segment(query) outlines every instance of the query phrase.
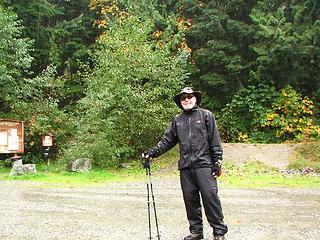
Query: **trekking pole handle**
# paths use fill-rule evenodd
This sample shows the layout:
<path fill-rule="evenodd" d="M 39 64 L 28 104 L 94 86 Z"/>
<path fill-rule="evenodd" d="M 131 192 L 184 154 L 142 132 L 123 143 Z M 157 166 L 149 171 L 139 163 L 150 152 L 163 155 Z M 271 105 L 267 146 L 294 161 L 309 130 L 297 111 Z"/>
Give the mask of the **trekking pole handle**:
<path fill-rule="evenodd" d="M 151 157 L 149 155 L 145 155 L 143 152 L 142 157 L 142 164 L 143 168 L 149 169 L 150 171 L 151 163 Z"/>

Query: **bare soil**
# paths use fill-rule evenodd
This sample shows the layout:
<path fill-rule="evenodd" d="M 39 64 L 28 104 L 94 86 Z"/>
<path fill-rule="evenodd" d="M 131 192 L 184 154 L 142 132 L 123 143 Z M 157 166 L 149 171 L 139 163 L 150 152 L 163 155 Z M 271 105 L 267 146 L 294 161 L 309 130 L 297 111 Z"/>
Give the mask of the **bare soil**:
<path fill-rule="evenodd" d="M 273 166 L 280 169 L 280 170 L 284 169 L 288 166 L 290 159 L 294 157 L 294 153 L 299 144 L 253 144 L 231 143 L 223 143 L 224 156 L 224 160 L 235 164 L 242 164 L 247 162 L 251 162 L 258 161 L 263 163 L 267 165 Z"/>

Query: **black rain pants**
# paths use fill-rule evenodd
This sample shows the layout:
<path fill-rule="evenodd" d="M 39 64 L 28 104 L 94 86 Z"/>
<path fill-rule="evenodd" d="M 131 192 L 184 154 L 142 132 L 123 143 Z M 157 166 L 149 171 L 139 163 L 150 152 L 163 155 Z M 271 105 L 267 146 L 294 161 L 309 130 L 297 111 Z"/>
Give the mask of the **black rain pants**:
<path fill-rule="evenodd" d="M 180 169 L 180 182 L 184 200 L 187 216 L 189 223 L 189 228 L 190 232 L 201 233 L 203 232 L 203 224 L 200 197 L 200 193 L 201 195 L 202 201 L 207 219 L 210 225 L 213 229 L 213 235 L 224 235 L 228 230 L 227 225 L 223 221 L 223 216 L 221 204 L 220 200 L 218 196 L 217 180 L 213 177 L 212 172 L 212 168 L 197 168 L 195 169 Z"/>

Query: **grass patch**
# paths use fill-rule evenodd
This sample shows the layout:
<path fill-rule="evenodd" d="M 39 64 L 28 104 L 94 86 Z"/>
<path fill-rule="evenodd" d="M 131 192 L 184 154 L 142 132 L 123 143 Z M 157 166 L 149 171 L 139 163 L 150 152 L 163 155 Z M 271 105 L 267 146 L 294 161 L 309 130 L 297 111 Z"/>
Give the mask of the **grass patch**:
<path fill-rule="evenodd" d="M 67 172 L 60 166 L 54 165 L 37 165 L 37 174 L 18 176 L 10 176 L 10 168 L 0 168 L 0 180 L 21 181 L 28 181 L 38 183 L 43 183 L 44 186 L 77 187 L 89 186 L 124 181 L 145 181 L 145 170 L 141 168 L 141 161 L 133 161 L 128 164 L 129 168 L 109 169 L 95 169 L 87 173 L 73 173 Z M 264 164 L 260 162 L 249 162 L 238 166 L 225 161 L 223 168 L 223 174 L 219 179 L 220 186 L 230 188 L 268 188 L 273 187 L 278 188 L 282 187 L 299 188 L 316 188 L 320 187 L 320 175 L 283 175 L 275 168 Z M 152 161 L 152 171 L 153 175 L 167 177 L 174 177 L 178 178 L 179 173 L 177 169 L 177 162 L 179 158 L 178 150 L 175 149 L 157 159 Z"/>
<path fill-rule="evenodd" d="M 240 188 L 268 188 L 273 187 L 278 188 L 282 187 L 303 188 L 315 188 L 320 187 L 320 175 L 284 175 L 278 171 L 278 169 L 274 167 L 266 165 L 263 163 L 258 161 L 256 162 L 252 162 L 246 163 L 240 166 L 235 165 L 227 162 L 224 166 L 224 174 L 220 178 L 220 185 L 233 188 L 235 187 Z"/>
<path fill-rule="evenodd" d="M 302 175 L 284 176 L 281 174 L 274 173 L 258 174 L 253 175 L 249 173 L 247 174 L 241 174 L 227 175 L 223 176 L 219 179 L 220 185 L 224 187 L 235 188 L 280 188 L 284 187 L 291 188 L 316 188 L 320 187 L 320 177 L 313 175 Z"/>
<path fill-rule="evenodd" d="M 60 167 L 41 165 L 37 165 L 37 174 L 27 174 L 19 176 L 10 176 L 10 169 L 6 168 L 0 169 L 0 180 L 21 181 L 28 181 L 36 183 L 46 183 L 46 186 L 74 187 L 76 187 L 105 184 L 109 182 L 130 181 L 135 181 L 144 179 L 143 169 L 136 169 L 132 168 L 124 169 L 96 169 L 92 170 L 88 173 L 66 172 L 67 171 L 56 170 Z"/>
<path fill-rule="evenodd" d="M 19 176 L 10 176 L 10 169 L 0 169 L 0 180 L 23 181 L 28 181 L 38 183 L 45 183 L 45 186 L 76 187 L 81 187 L 98 185 L 115 182 L 132 181 L 143 181 L 145 178 L 145 173 L 143 169 L 133 167 L 126 169 L 110 169 L 106 170 L 102 169 L 97 169 L 88 173 L 51 172 L 40 171 L 36 174 Z M 260 169 L 259 170 L 253 169 L 250 165 L 250 170 L 246 171 L 243 168 L 238 170 L 234 169 L 232 171 L 225 169 L 223 175 L 218 179 L 221 186 L 229 188 L 261 188 L 278 187 L 307 188 L 313 188 L 320 187 L 320 177 L 313 175 L 293 175 L 285 176 L 276 171 L 267 171 Z M 174 177 L 178 178 L 178 171 L 169 172 L 163 172 L 163 169 L 154 170 L 152 175 L 167 177 Z"/>

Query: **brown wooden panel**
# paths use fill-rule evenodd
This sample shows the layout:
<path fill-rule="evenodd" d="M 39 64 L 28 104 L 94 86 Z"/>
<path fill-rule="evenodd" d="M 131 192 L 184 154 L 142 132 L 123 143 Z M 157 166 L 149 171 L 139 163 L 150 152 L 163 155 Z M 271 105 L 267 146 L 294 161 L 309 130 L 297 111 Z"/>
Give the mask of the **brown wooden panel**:
<path fill-rule="evenodd" d="M 24 126 L 22 121 L 13 120 L 5 119 L 0 119 L 0 153 L 23 153 L 24 151 Z"/>

